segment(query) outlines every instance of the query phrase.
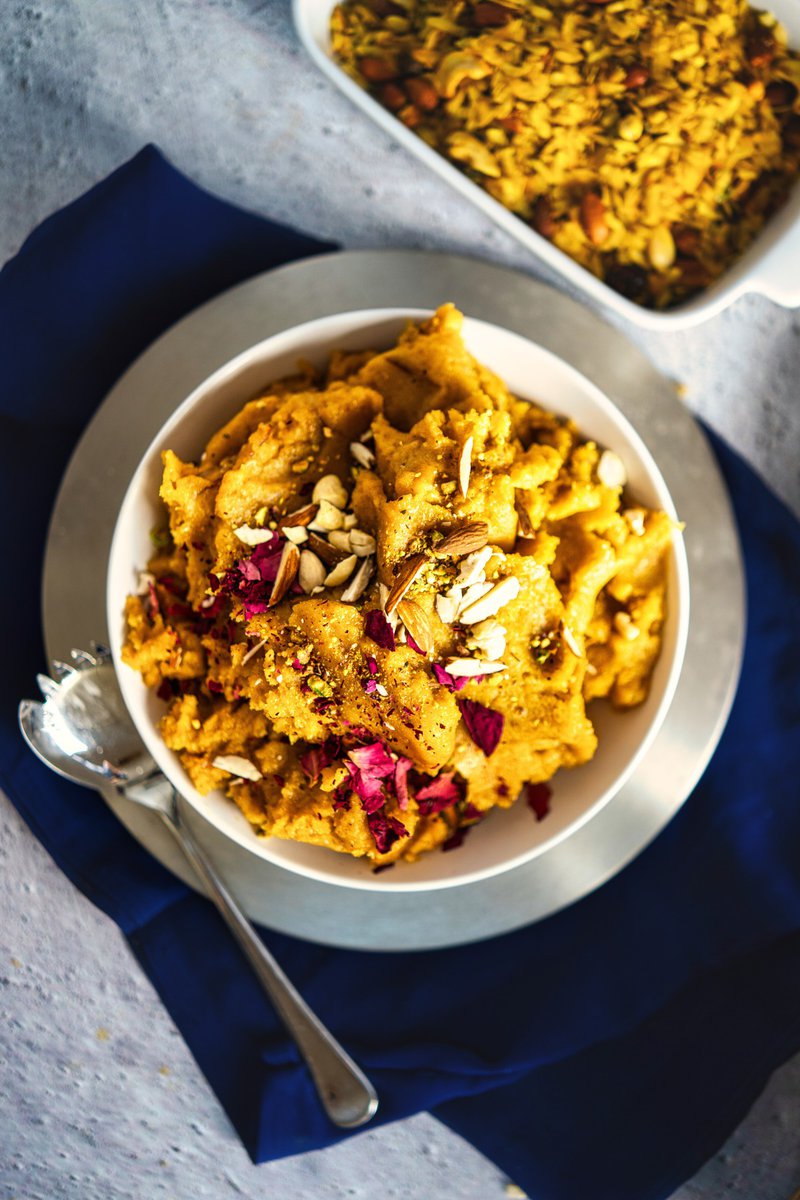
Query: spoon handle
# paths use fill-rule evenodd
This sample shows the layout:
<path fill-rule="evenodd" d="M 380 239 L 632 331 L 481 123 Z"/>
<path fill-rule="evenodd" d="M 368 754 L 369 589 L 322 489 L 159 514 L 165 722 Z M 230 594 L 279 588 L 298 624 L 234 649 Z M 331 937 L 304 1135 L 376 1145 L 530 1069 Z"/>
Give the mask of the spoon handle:
<path fill-rule="evenodd" d="M 309 1069 L 322 1104 L 331 1121 L 341 1128 L 355 1128 L 369 1121 L 378 1109 L 378 1099 L 374 1088 L 360 1069 L 307 1005 L 261 940 L 196 840 L 174 809 L 159 813 L 205 885 L 208 892 L 253 969 L 288 1031 L 294 1039 Z"/>

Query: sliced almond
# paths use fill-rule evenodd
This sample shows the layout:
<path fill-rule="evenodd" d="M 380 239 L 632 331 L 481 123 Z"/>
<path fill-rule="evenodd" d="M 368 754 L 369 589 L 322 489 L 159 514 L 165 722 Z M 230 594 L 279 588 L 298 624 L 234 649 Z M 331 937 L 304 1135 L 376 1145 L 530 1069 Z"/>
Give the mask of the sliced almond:
<path fill-rule="evenodd" d="M 623 510 L 623 516 L 634 534 L 638 536 L 643 536 L 645 532 L 645 510 L 640 508 Z"/>
<path fill-rule="evenodd" d="M 323 582 L 327 588 L 337 587 L 345 583 L 349 578 L 358 560 L 356 555 L 350 555 L 337 564 L 328 574 Z"/>
<path fill-rule="evenodd" d="M 350 531 L 356 527 L 358 523 L 358 519 L 354 513 L 345 513 L 343 519 L 342 528 L 347 531 Z"/>
<path fill-rule="evenodd" d="M 328 535 L 328 542 L 338 550 L 343 551 L 345 555 L 353 554 L 354 550 L 351 545 L 350 534 L 342 529 L 332 530 Z"/>
<path fill-rule="evenodd" d="M 388 614 L 393 612 L 423 568 L 428 560 L 426 554 L 418 553 L 410 556 L 401 563 L 383 609 Z"/>
<path fill-rule="evenodd" d="M 264 638 L 253 646 L 243 657 L 240 665 L 244 665 L 252 659 L 266 644 L 267 639 Z"/>
<path fill-rule="evenodd" d="M 318 556 L 309 549 L 303 549 L 301 553 L 298 574 L 299 583 L 304 593 L 311 594 L 318 588 L 322 588 L 327 574 L 327 568 Z"/>
<path fill-rule="evenodd" d="M 487 662 L 472 658 L 457 658 L 449 661 L 445 666 L 445 671 L 453 676 L 474 677 L 491 674 L 507 669 L 505 664 L 497 662 Z"/>
<path fill-rule="evenodd" d="M 486 546 L 488 535 L 488 523 L 483 521 L 472 521 L 452 530 L 434 547 L 434 553 L 438 556 L 450 556 L 456 558 L 460 558 L 482 549 Z"/>
<path fill-rule="evenodd" d="M 255 782 L 263 778 L 262 773 L 250 760 L 238 755 L 219 755 L 213 759 L 212 766 L 235 776 Z"/>
<path fill-rule="evenodd" d="M 380 605 L 393 632 L 397 631 L 399 619 L 395 610 L 390 613 L 386 611 L 386 604 L 389 594 L 389 588 L 381 582 L 378 583 Z"/>
<path fill-rule="evenodd" d="M 358 569 L 345 590 L 341 596 L 341 601 L 345 603 L 353 603 L 358 600 L 367 588 L 374 569 L 374 560 L 371 556 L 362 559 Z"/>
<path fill-rule="evenodd" d="M 317 514 L 318 508 L 318 504 L 309 504 L 282 517 L 278 521 L 278 528 L 288 527 L 308 526 Z"/>
<path fill-rule="evenodd" d="M 309 528 L 313 531 L 329 532 L 341 528 L 343 521 L 343 514 L 341 509 L 323 497 L 319 502 L 318 511 L 313 521 L 309 523 Z"/>
<path fill-rule="evenodd" d="M 583 657 L 583 650 L 574 634 L 568 625 L 563 625 L 563 637 L 565 642 L 572 653 L 579 658 Z"/>
<path fill-rule="evenodd" d="M 621 634 L 625 639 L 630 641 L 634 640 L 640 636 L 640 629 L 632 620 L 631 616 L 626 612 L 620 611 L 615 614 L 613 621 L 614 626 L 617 632 Z"/>
<path fill-rule="evenodd" d="M 518 490 L 515 493 L 515 508 L 518 520 L 518 536 L 525 538 L 532 538 L 536 532 L 522 497 Z"/>
<path fill-rule="evenodd" d="M 485 547 L 466 556 L 459 564 L 459 573 L 456 582 L 460 587 L 468 586 L 485 580 L 485 568 L 492 556 L 493 552 L 490 546 Z"/>
<path fill-rule="evenodd" d="M 464 610 L 490 592 L 495 584 L 484 580 L 470 584 L 470 585 L 462 590 L 462 596 L 458 610 L 459 614 Z"/>
<path fill-rule="evenodd" d="M 467 644 L 469 649 L 479 651 L 489 662 L 501 660 L 506 651 L 506 636 L 507 630 L 493 618 L 489 618 L 471 628 Z"/>
<path fill-rule="evenodd" d="M 436 596 L 435 603 L 437 614 L 442 622 L 448 625 L 452 624 L 456 621 L 458 613 L 460 597 L 451 596 L 448 592 L 448 594 L 440 594 Z"/>
<path fill-rule="evenodd" d="M 364 557 L 374 554 L 376 549 L 376 543 L 375 538 L 361 530 L 357 529 L 352 529 L 349 535 L 351 551 L 360 557 Z"/>
<path fill-rule="evenodd" d="M 297 545 L 304 543 L 308 538 L 308 533 L 305 526 L 284 526 L 282 532 L 287 539 Z"/>
<path fill-rule="evenodd" d="M 255 528 L 244 525 L 234 529 L 235 536 L 244 544 L 253 547 L 271 540 L 274 536 L 273 531 L 267 529 Z"/>
<path fill-rule="evenodd" d="M 434 649 L 433 631 L 428 616 L 422 607 L 414 599 L 402 599 L 397 606 L 397 614 L 414 641 L 426 655 L 432 654 Z"/>
<path fill-rule="evenodd" d="M 376 459 L 374 453 L 366 446 L 359 442 L 352 442 L 350 445 L 350 451 L 352 456 L 358 464 L 366 469 L 370 469 L 375 466 Z"/>
<path fill-rule="evenodd" d="M 596 471 L 598 480 L 605 486 L 612 488 L 622 488 L 627 481 L 627 474 L 624 464 L 619 456 L 613 450 L 604 450 L 599 459 Z"/>
<path fill-rule="evenodd" d="M 274 607 L 286 596 L 298 573 L 301 553 L 297 546 L 292 541 L 287 541 L 284 545 L 280 560 L 276 577 L 268 603 L 269 608 Z"/>
<path fill-rule="evenodd" d="M 468 492 L 471 470 L 471 463 L 474 440 L 470 435 L 465 441 L 460 454 L 459 463 L 459 484 L 462 497 L 466 498 Z"/>
<path fill-rule="evenodd" d="M 306 545 L 307 549 L 311 551 L 325 563 L 331 566 L 335 565 L 348 556 L 348 551 L 343 551 L 338 549 L 327 540 L 320 537 L 312 531 L 309 535 L 308 541 Z"/>
<path fill-rule="evenodd" d="M 496 615 L 498 611 L 519 595 L 521 584 L 515 576 L 509 576 L 494 584 L 484 596 L 469 604 L 460 612 L 459 617 L 460 623 L 472 625 Z"/>
<path fill-rule="evenodd" d="M 333 473 L 323 477 L 315 484 L 312 494 L 312 502 L 320 504 L 325 501 L 342 510 L 346 507 L 348 499 L 348 493 L 339 477 Z"/>

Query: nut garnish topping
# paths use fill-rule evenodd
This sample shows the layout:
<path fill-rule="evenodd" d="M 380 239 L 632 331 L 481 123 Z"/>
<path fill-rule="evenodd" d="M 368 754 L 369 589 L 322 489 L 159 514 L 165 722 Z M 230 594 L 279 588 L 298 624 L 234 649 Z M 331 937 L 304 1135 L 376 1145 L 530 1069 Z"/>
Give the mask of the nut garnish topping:
<path fill-rule="evenodd" d="M 622 514 L 629 526 L 632 532 L 638 536 L 644 535 L 645 531 L 645 510 L 638 508 L 625 510 Z"/>
<path fill-rule="evenodd" d="M 445 624 L 453 624 L 457 618 L 461 594 L 459 589 L 452 589 L 447 594 L 437 594 L 435 601 L 436 610 L 440 620 Z"/>
<path fill-rule="evenodd" d="M 350 555 L 337 564 L 328 574 L 324 581 L 324 585 L 329 588 L 337 587 L 346 582 L 349 578 L 358 560 L 356 555 Z"/>
<path fill-rule="evenodd" d="M 520 495 L 517 491 L 515 494 L 515 508 L 518 519 L 518 535 L 524 538 L 530 538 L 534 536 L 536 531 L 533 525 L 529 514 Z"/>
<path fill-rule="evenodd" d="M 343 523 L 343 515 L 342 510 L 327 499 L 323 498 L 319 502 L 319 508 L 316 516 L 309 526 L 312 531 L 329 532 L 341 528 Z"/>
<path fill-rule="evenodd" d="M 339 477 L 333 473 L 321 478 L 314 487 L 312 494 L 313 503 L 320 503 L 324 500 L 340 509 L 345 509 L 348 499 L 348 493 Z"/>
<path fill-rule="evenodd" d="M 488 535 L 488 523 L 483 521 L 472 521 L 452 530 L 432 550 L 438 556 L 445 555 L 459 558 L 482 549 L 486 546 Z"/>
<path fill-rule="evenodd" d="M 427 561 L 426 554 L 418 553 L 410 556 L 401 564 L 385 603 L 384 610 L 387 615 L 394 611 L 398 604 L 418 575 Z"/>
<path fill-rule="evenodd" d="M 362 559 L 357 571 L 341 596 L 341 601 L 345 603 L 352 603 L 359 599 L 368 585 L 374 569 L 374 561 L 372 557 L 367 557 Z"/>
<path fill-rule="evenodd" d="M 284 598 L 292 585 L 298 573 L 301 553 L 297 546 L 292 541 L 287 541 L 284 545 L 281 556 L 276 577 L 268 603 L 268 607 L 274 607 Z"/>
<path fill-rule="evenodd" d="M 352 442 L 349 447 L 352 456 L 358 464 L 366 469 L 370 469 L 375 466 L 376 459 L 374 453 L 366 446 L 359 442 Z"/>
<path fill-rule="evenodd" d="M 267 639 L 265 638 L 256 643 L 253 647 L 251 647 L 243 657 L 240 664 L 243 666 L 248 662 L 266 645 Z"/>
<path fill-rule="evenodd" d="M 328 535 L 328 542 L 338 550 L 342 550 L 346 556 L 354 552 L 351 545 L 350 534 L 344 530 L 338 529 L 331 531 Z"/>
<path fill-rule="evenodd" d="M 599 459 L 596 472 L 598 480 L 604 485 L 612 488 L 623 487 L 627 481 L 627 474 L 624 464 L 618 455 L 613 450 L 604 450 Z"/>
<path fill-rule="evenodd" d="M 282 532 L 288 540 L 296 544 L 303 544 L 308 538 L 308 534 L 306 528 L 298 525 L 299 526 L 284 526 Z"/>
<path fill-rule="evenodd" d="M 487 662 L 471 658 L 459 658 L 451 660 L 445 664 L 445 671 L 453 676 L 474 677 L 495 673 L 507 669 L 505 664 L 497 662 Z"/>
<path fill-rule="evenodd" d="M 470 435 L 465 441 L 461 451 L 459 462 L 459 484 L 462 497 L 466 498 L 468 492 L 471 470 L 471 462 L 474 439 Z"/>
<path fill-rule="evenodd" d="M 365 557 L 375 553 L 376 547 L 376 542 L 374 537 L 358 529 L 354 529 L 349 534 L 351 551 L 360 557 Z"/>
<path fill-rule="evenodd" d="M 250 527 L 245 524 L 235 529 L 235 536 L 246 545 L 253 547 L 271 540 L 274 533 L 270 530 Z"/>
<path fill-rule="evenodd" d="M 433 633 L 429 619 L 422 607 L 413 599 L 403 599 L 398 603 L 397 610 L 398 616 L 415 642 L 426 655 L 432 654 L 434 649 Z"/>
<path fill-rule="evenodd" d="M 306 526 L 316 517 L 319 506 L 316 503 L 307 505 L 299 509 L 280 518 L 278 522 L 278 528 Z"/>
<path fill-rule="evenodd" d="M 255 782 L 263 778 L 262 773 L 249 759 L 236 755 L 219 755 L 212 760 L 212 766 L 244 779 Z"/>
<path fill-rule="evenodd" d="M 621 611 L 615 614 L 613 621 L 615 629 L 627 640 L 632 641 L 639 637 L 641 631 L 639 627 L 634 624 L 630 616 L 627 612 Z"/>
<path fill-rule="evenodd" d="M 310 532 L 306 548 L 312 552 L 330 566 L 332 566 L 342 561 L 348 556 L 349 551 L 339 550 L 328 541 L 320 537 L 314 531 Z"/>
<path fill-rule="evenodd" d="M 304 593 L 309 594 L 315 589 L 323 586 L 327 571 L 325 566 L 319 557 L 309 549 L 303 549 L 300 556 L 298 576 L 300 585 Z"/>
<path fill-rule="evenodd" d="M 459 574 L 456 580 L 456 586 L 463 587 L 485 580 L 485 569 L 493 553 L 491 547 L 485 546 L 484 548 L 465 557 L 459 564 Z"/>
<path fill-rule="evenodd" d="M 563 625 L 563 637 L 565 642 L 573 654 L 577 657 L 583 657 L 583 650 L 569 626 Z"/>
<path fill-rule="evenodd" d="M 469 605 L 460 612 L 459 619 L 461 623 L 472 625 L 495 616 L 500 609 L 517 597 L 520 591 L 520 581 L 514 576 L 508 576 L 495 584 L 486 594 Z"/>

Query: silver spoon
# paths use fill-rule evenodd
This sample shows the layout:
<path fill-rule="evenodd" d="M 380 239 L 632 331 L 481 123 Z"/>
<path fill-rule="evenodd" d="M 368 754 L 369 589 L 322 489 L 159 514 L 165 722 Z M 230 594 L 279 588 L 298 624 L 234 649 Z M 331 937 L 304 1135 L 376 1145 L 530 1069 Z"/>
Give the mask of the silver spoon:
<path fill-rule="evenodd" d="M 96 787 L 104 780 L 117 786 L 126 798 L 157 813 L 181 847 L 220 912 L 306 1062 L 325 1111 L 333 1123 L 342 1128 L 356 1128 L 368 1122 L 379 1108 L 375 1088 L 301 997 L 259 937 L 205 853 L 181 819 L 175 791 L 142 744 L 126 710 L 108 652 L 96 645 L 91 652 L 72 650 L 72 664 L 53 662 L 53 678 L 41 675 L 36 678 L 45 702 L 22 700 L 19 706 L 19 726 L 29 747 L 46 766 L 81 785 Z"/>

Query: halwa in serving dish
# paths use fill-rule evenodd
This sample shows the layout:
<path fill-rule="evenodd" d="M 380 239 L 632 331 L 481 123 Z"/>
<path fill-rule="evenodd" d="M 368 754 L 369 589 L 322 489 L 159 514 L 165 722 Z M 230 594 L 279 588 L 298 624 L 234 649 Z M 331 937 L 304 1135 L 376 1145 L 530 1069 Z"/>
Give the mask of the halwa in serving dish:
<path fill-rule="evenodd" d="M 800 171 L 800 55 L 788 48 L 784 30 L 774 18 L 740 0 L 502 0 L 344 0 L 332 11 L 331 50 L 340 66 L 415 133 L 541 235 L 625 297 L 652 309 L 677 305 L 714 282 L 742 254 L 786 198 Z"/>
<path fill-rule="evenodd" d="M 224 789 L 258 833 L 310 843 L 372 860 L 376 867 L 456 843 L 494 807 L 509 807 L 522 795 L 540 818 L 548 806 L 548 782 L 558 770 L 590 761 L 598 742 L 587 705 L 602 698 L 623 710 L 643 702 L 660 648 L 666 601 L 666 564 L 675 524 L 666 513 L 645 508 L 626 494 L 624 466 L 616 454 L 582 438 L 573 423 L 513 394 L 463 346 L 461 314 L 448 304 L 427 320 L 411 322 L 389 351 L 335 352 L 323 372 L 309 367 L 272 385 L 213 434 L 197 464 L 164 452 L 161 494 L 170 518 L 136 595 L 127 598 L 124 659 L 166 703 L 159 731 L 199 792 Z"/>

